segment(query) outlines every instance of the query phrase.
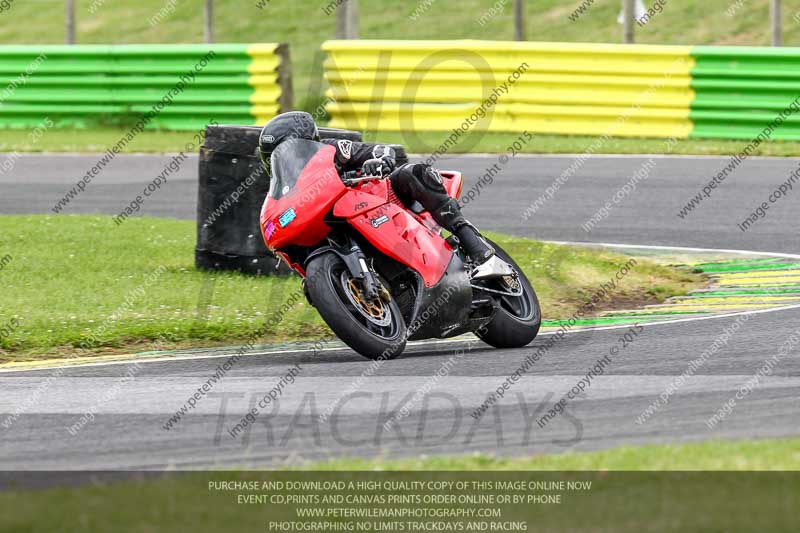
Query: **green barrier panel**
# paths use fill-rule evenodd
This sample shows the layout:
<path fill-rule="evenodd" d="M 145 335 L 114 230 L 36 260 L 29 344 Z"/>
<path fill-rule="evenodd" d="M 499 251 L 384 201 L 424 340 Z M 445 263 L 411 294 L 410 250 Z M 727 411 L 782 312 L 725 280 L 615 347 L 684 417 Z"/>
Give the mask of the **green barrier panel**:
<path fill-rule="evenodd" d="M 692 78 L 691 87 L 695 92 L 695 97 L 691 104 L 690 118 L 695 125 L 689 137 L 740 139 L 754 139 L 772 124 L 776 128 L 769 134 L 770 138 L 780 140 L 800 140 L 800 52 L 800 48 L 766 48 L 697 46 L 690 52 L 696 63 L 691 71 Z"/>
<path fill-rule="evenodd" d="M 269 118 L 291 103 L 290 93 L 282 89 L 291 86 L 285 45 L 214 44 L 207 45 L 102 45 L 0 46 L 0 128 L 33 128 L 48 117 L 56 126 L 75 127 L 112 124 L 135 124 L 143 115 L 152 114 L 146 128 L 181 129 L 200 129 L 213 120 L 219 123 L 255 124 Z"/>

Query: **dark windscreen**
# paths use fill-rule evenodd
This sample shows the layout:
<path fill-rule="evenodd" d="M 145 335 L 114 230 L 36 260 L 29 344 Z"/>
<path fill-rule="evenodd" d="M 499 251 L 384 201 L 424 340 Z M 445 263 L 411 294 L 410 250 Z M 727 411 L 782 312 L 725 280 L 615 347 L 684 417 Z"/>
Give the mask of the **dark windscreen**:
<path fill-rule="evenodd" d="M 295 187 L 298 178 L 307 164 L 325 145 L 319 142 L 302 139 L 290 139 L 281 143 L 271 155 L 271 177 L 269 194 L 273 199 L 278 199 L 287 194 Z"/>

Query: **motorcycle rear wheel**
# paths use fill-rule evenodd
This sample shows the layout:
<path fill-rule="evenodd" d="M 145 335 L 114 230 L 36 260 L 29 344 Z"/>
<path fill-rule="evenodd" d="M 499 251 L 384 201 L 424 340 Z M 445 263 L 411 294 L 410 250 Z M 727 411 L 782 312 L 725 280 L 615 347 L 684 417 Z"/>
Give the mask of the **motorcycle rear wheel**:
<path fill-rule="evenodd" d="M 492 321 L 475 333 L 481 340 L 496 348 L 517 348 L 525 346 L 534 340 L 537 335 L 541 325 L 541 312 L 538 299 L 532 286 L 523 272 L 510 255 L 494 242 L 489 240 L 490 244 L 495 248 L 497 256 L 511 265 L 518 274 L 518 282 L 522 285 L 523 293 L 518 297 L 494 295 L 499 301 L 499 307 Z M 497 289 L 503 287 L 491 287 Z"/>
<path fill-rule="evenodd" d="M 378 298 L 368 301 L 360 289 L 360 281 L 352 277 L 342 259 L 334 253 L 326 253 L 311 260 L 306 268 L 308 292 L 312 303 L 317 309 L 323 319 L 338 337 L 359 354 L 369 359 L 378 360 L 394 359 L 404 350 L 407 337 L 407 329 L 400 308 L 390 295 L 388 301 Z"/>

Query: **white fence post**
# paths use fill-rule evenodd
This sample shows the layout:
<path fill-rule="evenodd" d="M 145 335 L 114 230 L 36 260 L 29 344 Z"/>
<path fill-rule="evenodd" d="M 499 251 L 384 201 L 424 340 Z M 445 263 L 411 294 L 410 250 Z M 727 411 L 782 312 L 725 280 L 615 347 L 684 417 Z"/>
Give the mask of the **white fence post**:
<path fill-rule="evenodd" d="M 782 12 L 782 5 L 781 0 L 771 0 L 771 24 L 772 46 L 782 46 L 782 22 L 781 18 Z"/>
<path fill-rule="evenodd" d="M 205 8 L 204 10 L 205 14 L 204 37 L 206 43 L 215 43 L 214 32 L 214 11 L 213 0 L 205 0 Z"/>
<path fill-rule="evenodd" d="M 74 0 L 66 0 L 65 5 L 65 40 L 66 44 L 75 44 L 75 4 Z"/>
<path fill-rule="evenodd" d="M 525 10 L 526 4 L 525 0 L 515 0 L 515 17 L 514 21 L 515 33 L 515 40 L 520 41 L 526 41 L 525 32 Z"/>
<path fill-rule="evenodd" d="M 634 28 L 635 6 L 635 0 L 623 0 L 623 42 L 629 44 L 634 42 Z"/>

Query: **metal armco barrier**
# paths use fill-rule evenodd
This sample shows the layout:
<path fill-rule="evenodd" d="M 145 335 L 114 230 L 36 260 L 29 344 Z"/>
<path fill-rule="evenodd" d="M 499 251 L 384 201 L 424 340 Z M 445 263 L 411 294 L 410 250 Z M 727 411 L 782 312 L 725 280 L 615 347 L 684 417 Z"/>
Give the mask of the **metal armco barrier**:
<path fill-rule="evenodd" d="M 331 126 L 372 131 L 441 131 L 462 130 L 649 137 L 708 137 L 753 138 L 800 94 L 800 49 L 748 48 L 480 41 L 326 41 L 325 75 L 331 87 L 327 95 Z M 771 136 L 776 139 L 798 139 L 798 116 L 791 116 Z"/>
<path fill-rule="evenodd" d="M 154 128 L 197 130 L 212 121 L 251 124 L 263 123 L 278 113 L 292 108 L 292 88 L 287 44 L 210 44 L 206 45 L 102 45 L 0 46 L 0 127 L 34 127 L 48 116 L 57 126 L 80 127 L 133 123 L 171 93 L 171 102 L 158 111 L 146 127 Z"/>

